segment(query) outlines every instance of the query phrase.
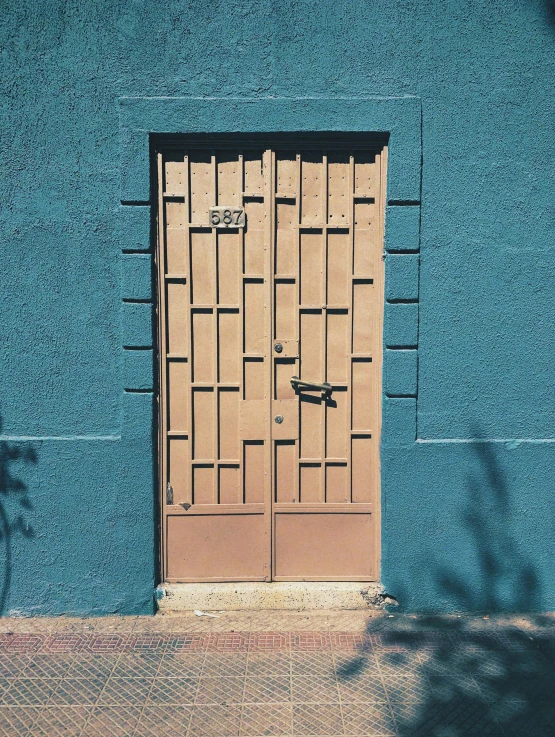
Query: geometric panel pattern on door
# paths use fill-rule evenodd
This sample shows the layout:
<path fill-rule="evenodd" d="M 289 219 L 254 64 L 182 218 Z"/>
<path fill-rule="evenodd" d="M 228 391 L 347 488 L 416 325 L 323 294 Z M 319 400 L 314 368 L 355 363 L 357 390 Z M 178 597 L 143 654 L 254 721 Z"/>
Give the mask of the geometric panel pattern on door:
<path fill-rule="evenodd" d="M 238 145 L 225 142 L 166 145 L 157 152 L 159 203 L 158 236 L 160 385 L 160 476 L 162 483 L 162 531 L 164 578 L 169 581 L 279 580 L 376 580 L 379 571 L 379 454 L 383 296 L 383 223 L 386 153 L 385 145 L 355 147 L 329 142 L 315 150 L 302 141 Z M 215 227 L 208 218 L 214 206 L 245 213 L 246 227 Z"/>

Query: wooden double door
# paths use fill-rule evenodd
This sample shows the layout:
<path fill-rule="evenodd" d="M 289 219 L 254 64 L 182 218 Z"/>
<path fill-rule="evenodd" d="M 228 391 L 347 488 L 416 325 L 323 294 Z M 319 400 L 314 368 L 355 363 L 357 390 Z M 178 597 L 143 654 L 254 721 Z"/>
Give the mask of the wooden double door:
<path fill-rule="evenodd" d="M 380 434 L 383 294 L 383 223 L 386 153 L 384 145 L 342 145 L 340 141 L 221 141 L 167 144 L 157 149 L 160 397 L 160 460 L 163 576 L 166 581 L 376 580 L 379 561 L 379 438 Z"/>

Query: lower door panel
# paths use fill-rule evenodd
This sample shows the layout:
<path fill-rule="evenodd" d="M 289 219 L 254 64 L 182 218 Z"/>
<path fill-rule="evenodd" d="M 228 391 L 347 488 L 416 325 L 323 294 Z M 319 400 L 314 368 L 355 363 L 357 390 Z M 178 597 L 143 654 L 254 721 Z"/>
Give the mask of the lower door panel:
<path fill-rule="evenodd" d="M 183 515 L 167 517 L 167 554 L 168 562 L 167 577 L 169 581 L 217 581 L 264 580 L 266 573 L 264 564 L 266 553 L 264 514 L 227 514 L 221 515 L 205 514 L 196 514 L 189 516 Z"/>

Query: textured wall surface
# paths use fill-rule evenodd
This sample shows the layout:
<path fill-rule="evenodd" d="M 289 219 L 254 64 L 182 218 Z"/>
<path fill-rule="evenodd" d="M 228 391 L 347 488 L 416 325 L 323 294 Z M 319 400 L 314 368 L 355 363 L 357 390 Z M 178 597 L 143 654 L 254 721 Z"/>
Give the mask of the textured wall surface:
<path fill-rule="evenodd" d="M 417 336 L 414 310 L 396 311 L 393 319 L 410 344 L 418 339 L 418 382 L 409 392 L 392 390 L 385 401 L 382 464 L 383 506 L 383 583 L 406 609 L 555 609 L 553 478 L 555 474 L 555 312 L 553 216 L 555 18 L 550 0 L 348 0 L 216 1 L 98 0 L 94 3 L 3 1 L 0 31 L 2 78 L 1 274 L 0 393 L 0 609 L 25 613 L 149 612 L 156 578 L 151 309 L 148 206 L 121 207 L 118 97 L 419 97 L 422 105 L 422 173 L 420 253 L 388 255 L 388 265 L 388 299 L 419 300 Z M 416 355 L 398 352 L 405 369 Z M 307 131 L 321 124 L 307 116 Z"/>

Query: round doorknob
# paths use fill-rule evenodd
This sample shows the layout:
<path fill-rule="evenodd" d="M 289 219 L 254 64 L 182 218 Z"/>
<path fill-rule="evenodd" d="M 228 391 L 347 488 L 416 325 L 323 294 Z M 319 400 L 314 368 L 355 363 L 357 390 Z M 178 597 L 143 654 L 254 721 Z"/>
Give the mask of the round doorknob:
<path fill-rule="evenodd" d="M 274 349 L 276 353 L 280 353 L 283 351 L 283 347 L 281 343 L 277 343 L 274 345 Z"/>
<path fill-rule="evenodd" d="M 276 415 L 274 419 L 274 421 L 278 424 L 282 424 L 284 419 L 282 415 Z"/>

